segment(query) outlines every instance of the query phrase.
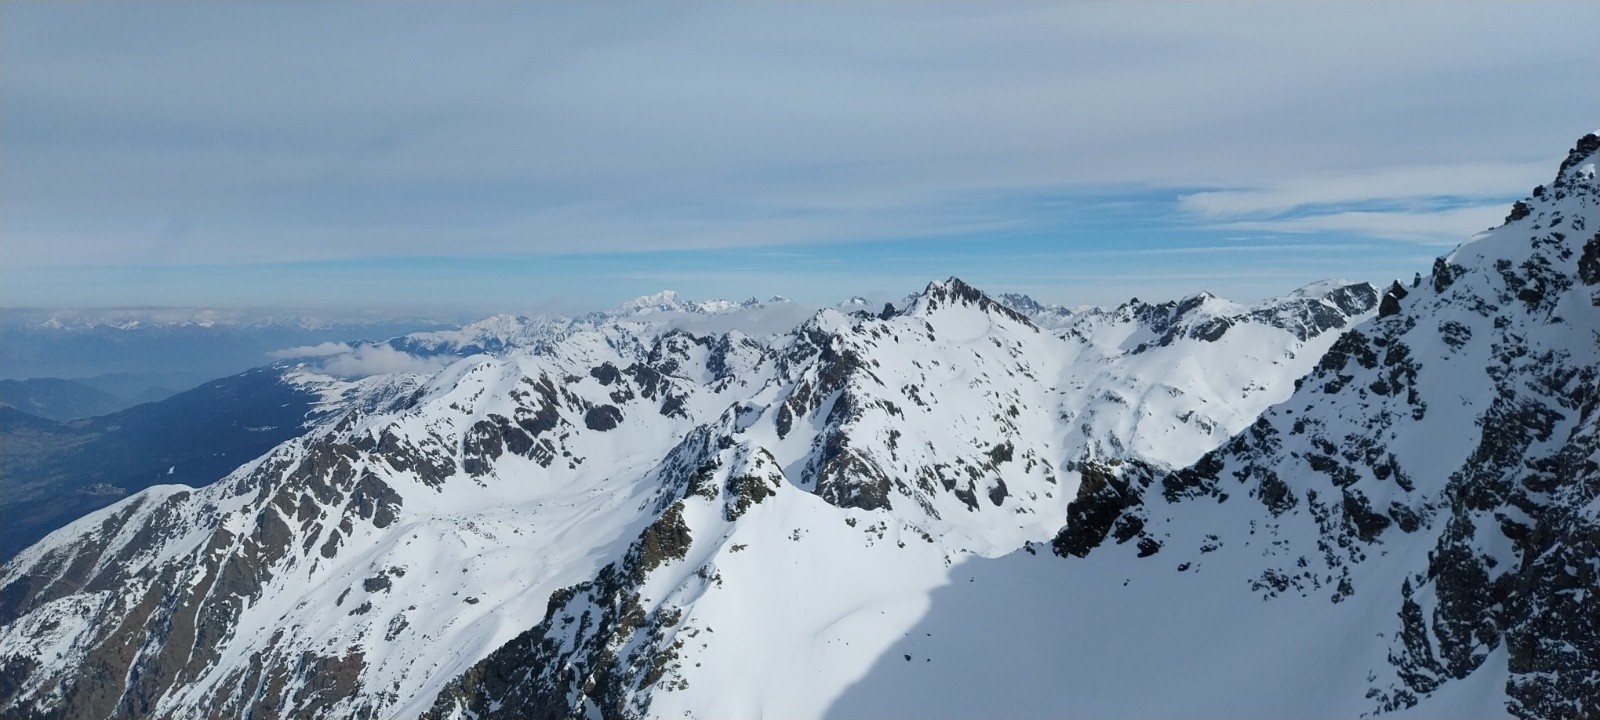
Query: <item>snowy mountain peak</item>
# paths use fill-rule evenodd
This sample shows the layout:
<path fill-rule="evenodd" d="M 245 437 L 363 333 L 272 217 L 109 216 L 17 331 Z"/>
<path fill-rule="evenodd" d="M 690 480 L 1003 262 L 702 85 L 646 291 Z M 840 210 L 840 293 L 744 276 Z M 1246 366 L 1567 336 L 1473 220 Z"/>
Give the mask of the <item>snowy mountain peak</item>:
<path fill-rule="evenodd" d="M 623 303 L 618 308 L 618 313 L 629 314 L 653 311 L 681 311 L 686 308 L 678 292 L 669 289 L 652 294 L 641 296 Z"/>
<path fill-rule="evenodd" d="M 706 314 L 725 313 L 742 309 L 759 306 L 760 302 L 753 298 L 740 302 L 719 299 L 692 301 L 683 299 L 677 291 L 665 290 L 654 294 L 642 296 L 626 302 L 619 306 L 614 315 L 623 316 L 636 316 L 654 313 L 683 313 Z M 771 302 L 788 302 L 774 297 Z"/>
<path fill-rule="evenodd" d="M 944 308 L 968 307 L 1022 324 L 1033 329 L 1039 329 L 1028 316 L 994 300 L 982 291 L 953 276 L 942 282 L 930 282 L 921 293 L 913 297 L 902 314 L 919 317 L 927 317 Z"/>
<path fill-rule="evenodd" d="M 509 314 L 497 314 L 462 326 L 462 331 L 475 334 L 502 336 L 510 336 L 520 332 L 528 327 L 530 321 L 528 317 Z"/>

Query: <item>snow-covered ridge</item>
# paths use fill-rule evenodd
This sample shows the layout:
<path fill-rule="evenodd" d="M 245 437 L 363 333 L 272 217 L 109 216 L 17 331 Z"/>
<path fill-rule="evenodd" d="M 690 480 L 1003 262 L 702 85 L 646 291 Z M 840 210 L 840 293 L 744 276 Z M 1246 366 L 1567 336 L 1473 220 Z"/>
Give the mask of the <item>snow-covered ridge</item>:
<path fill-rule="evenodd" d="M 686 301 L 676 291 L 666 290 L 655 294 L 643 296 L 622 304 L 615 314 L 623 315 L 664 312 L 701 313 L 707 314 L 730 312 L 762 304 L 753 298 L 740 302 L 719 299 L 699 301 Z M 771 302 L 786 302 L 786 299 L 775 297 Z"/>

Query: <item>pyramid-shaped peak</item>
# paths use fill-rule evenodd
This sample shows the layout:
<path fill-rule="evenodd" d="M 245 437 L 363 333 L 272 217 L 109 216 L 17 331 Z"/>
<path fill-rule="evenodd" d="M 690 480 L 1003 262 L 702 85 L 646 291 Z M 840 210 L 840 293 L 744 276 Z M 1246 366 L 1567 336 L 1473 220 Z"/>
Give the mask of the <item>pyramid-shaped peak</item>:
<path fill-rule="evenodd" d="M 924 297 L 958 300 L 973 304 L 979 304 L 987 302 L 994 302 L 985 293 L 955 276 L 952 276 L 941 282 L 936 281 L 928 283 L 923 292 Z"/>
<path fill-rule="evenodd" d="M 1033 322 L 1024 314 L 992 298 L 982 291 L 960 279 L 953 276 L 943 281 L 930 282 L 906 309 L 905 314 L 925 317 L 943 308 L 957 306 L 973 307 L 1037 329 Z"/>

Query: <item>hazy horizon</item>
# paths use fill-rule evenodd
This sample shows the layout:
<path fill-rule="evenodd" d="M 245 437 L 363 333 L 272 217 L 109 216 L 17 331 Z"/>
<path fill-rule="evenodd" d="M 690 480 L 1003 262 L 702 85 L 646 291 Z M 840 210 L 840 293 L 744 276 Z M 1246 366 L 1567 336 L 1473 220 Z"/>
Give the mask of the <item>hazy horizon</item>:
<path fill-rule="evenodd" d="M 682 303 L 716 302 L 759 303 L 789 302 L 811 308 L 842 307 L 861 301 L 874 310 L 886 303 L 899 307 L 928 287 L 926 283 L 897 294 L 856 294 L 820 302 L 797 300 L 779 292 L 765 297 L 692 296 L 667 288 L 603 305 L 587 305 L 555 299 L 531 308 L 346 307 L 320 306 L 222 306 L 218 305 L 164 306 L 6 306 L 0 314 L 0 324 L 34 326 L 53 320 L 69 325 L 112 325 L 130 322 L 165 324 L 241 324 L 297 320 L 336 324 L 386 323 L 401 322 L 464 324 L 499 315 L 572 317 L 592 313 L 606 313 L 621 310 L 627 303 L 673 292 Z M 1155 303 L 1170 302 L 1210 292 L 1202 289 L 1157 296 L 1129 296 L 1113 303 L 1058 303 L 1023 293 L 1016 293 L 1047 305 L 1069 308 L 1112 307 L 1132 301 Z M 1243 304 L 1283 297 L 1304 287 L 1328 283 L 1356 283 L 1369 281 L 1346 278 L 1322 278 L 1265 298 L 1221 298 Z M 966 281 L 958 276 L 928 280 L 929 284 L 954 279 Z M 1380 288 L 1386 283 L 1371 283 Z"/>

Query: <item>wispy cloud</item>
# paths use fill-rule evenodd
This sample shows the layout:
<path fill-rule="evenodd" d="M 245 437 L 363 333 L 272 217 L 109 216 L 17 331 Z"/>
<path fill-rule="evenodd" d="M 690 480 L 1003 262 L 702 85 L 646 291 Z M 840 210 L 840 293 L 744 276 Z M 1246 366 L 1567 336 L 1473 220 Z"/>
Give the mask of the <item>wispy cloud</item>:
<path fill-rule="evenodd" d="M 1322 253 L 1365 249 L 1367 245 L 1347 243 L 1253 243 L 1247 244 L 1213 245 L 1080 251 L 1068 254 L 1081 256 L 1127 257 L 1150 256 L 1175 256 L 1243 253 L 1256 254 L 1268 252 L 1275 254 L 1294 253 Z"/>
<path fill-rule="evenodd" d="M 325 342 L 321 344 L 286 348 L 269 353 L 272 358 L 281 359 L 306 360 L 310 366 L 322 372 L 341 377 L 360 377 L 395 372 L 431 373 L 445 367 L 454 357 L 419 357 L 386 345 L 376 344 L 353 345 L 339 342 Z"/>
<path fill-rule="evenodd" d="M 1439 210 L 1407 211 L 1347 211 L 1263 220 L 1225 222 L 1218 224 L 1220 228 L 1285 233 L 1341 233 L 1440 245 L 1457 244 L 1482 231 L 1500 224 L 1508 210 L 1504 203 Z"/>
<path fill-rule="evenodd" d="M 1576 92 L 1596 54 L 1590 4 L 1506 5 L 1171 4 L 1154 14 L 1141 5 L 1087 3 L 1007 6 L 877 3 L 836 6 L 687 4 L 646 9 L 539 5 L 182 5 L 8 4 L 5 13 L 6 260 L 9 266 L 257 262 L 450 254 L 482 256 L 766 246 L 984 234 L 1037 222 L 1015 198 L 1105 186 L 1233 188 L 1186 197 L 1187 208 L 1211 219 L 1398 193 L 1497 194 L 1533 160 L 1554 158 L 1592 113 L 1593 97 Z"/>
<path fill-rule="evenodd" d="M 1474 198 L 1520 196 L 1551 174 L 1550 162 L 1541 161 L 1516 163 L 1500 162 L 1453 164 L 1417 167 L 1378 168 L 1366 173 L 1296 178 L 1262 189 L 1209 191 L 1184 194 L 1179 199 L 1180 208 L 1207 219 L 1228 219 L 1248 215 L 1274 215 L 1319 206 L 1382 202 L 1390 204 L 1423 201 L 1441 198 Z"/>
<path fill-rule="evenodd" d="M 276 359 L 291 359 L 327 357 L 351 352 L 352 348 L 349 344 L 329 341 L 314 345 L 298 346 L 286 348 L 270 352 L 268 355 Z"/>
<path fill-rule="evenodd" d="M 1178 206 L 1202 224 L 1219 229 L 1285 233 L 1335 233 L 1434 244 L 1455 244 L 1494 224 L 1505 214 L 1511 198 L 1521 197 L 1550 172 L 1549 162 L 1481 162 L 1378 168 L 1365 173 L 1293 178 L 1265 188 L 1192 192 L 1179 197 Z"/>
<path fill-rule="evenodd" d="M 384 345 L 357 346 L 351 352 L 329 356 L 316 364 L 324 372 L 341 377 L 359 377 L 396 372 L 407 372 L 429 374 L 438 371 L 455 359 L 448 357 L 428 358 L 418 357 Z"/>

